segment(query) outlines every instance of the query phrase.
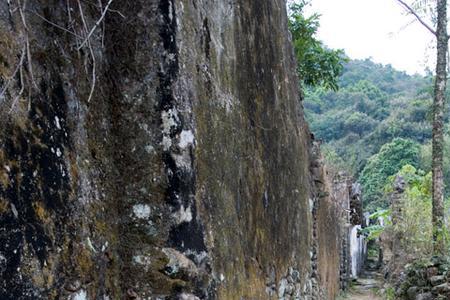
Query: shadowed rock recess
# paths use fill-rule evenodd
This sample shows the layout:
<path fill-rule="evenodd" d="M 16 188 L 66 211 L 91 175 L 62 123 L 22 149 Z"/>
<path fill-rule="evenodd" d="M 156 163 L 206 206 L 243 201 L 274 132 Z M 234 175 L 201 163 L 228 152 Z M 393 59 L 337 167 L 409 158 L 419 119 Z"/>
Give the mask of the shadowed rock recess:
<path fill-rule="evenodd" d="M 335 201 L 331 197 L 319 151 L 313 142 L 303 117 L 294 57 L 287 27 L 285 0 L 156 0 L 112 1 L 102 20 L 102 13 L 109 1 L 12 1 L 0 1 L 0 214 L 0 299 L 74 299 L 334 299 L 340 284 L 341 227 Z"/>

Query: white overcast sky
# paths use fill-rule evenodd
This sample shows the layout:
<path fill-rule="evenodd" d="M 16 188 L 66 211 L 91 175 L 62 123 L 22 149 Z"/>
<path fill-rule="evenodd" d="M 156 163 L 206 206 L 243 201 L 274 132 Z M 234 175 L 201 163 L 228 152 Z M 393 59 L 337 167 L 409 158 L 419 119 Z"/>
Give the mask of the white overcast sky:
<path fill-rule="evenodd" d="M 397 69 L 411 73 L 423 73 L 426 65 L 433 69 L 434 40 L 432 34 L 428 31 L 418 22 L 411 22 L 415 19 L 410 15 L 406 15 L 404 10 L 396 0 L 311 0 L 311 6 L 307 10 L 307 14 L 314 12 L 321 14 L 320 27 L 318 38 L 331 48 L 343 48 L 349 57 L 362 59 L 371 57 L 377 63 L 390 64 Z"/>

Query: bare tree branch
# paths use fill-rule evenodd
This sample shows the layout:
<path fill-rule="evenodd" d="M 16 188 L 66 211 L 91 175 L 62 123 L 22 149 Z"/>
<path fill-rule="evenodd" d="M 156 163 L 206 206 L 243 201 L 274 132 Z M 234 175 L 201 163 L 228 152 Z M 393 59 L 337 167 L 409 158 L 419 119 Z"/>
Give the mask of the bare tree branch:
<path fill-rule="evenodd" d="M 406 3 L 402 0 L 397 0 L 405 9 L 407 11 L 413 15 L 419 22 L 435 36 L 437 36 L 437 34 L 435 30 L 430 26 L 416 13 L 412 7 L 411 7 Z"/>
<path fill-rule="evenodd" d="M 11 81 L 15 76 L 18 70 L 20 74 L 20 82 L 21 88 L 19 92 L 13 101 L 10 108 L 9 113 L 11 113 L 14 109 L 18 101 L 23 93 L 25 86 L 24 79 L 23 81 L 24 76 L 23 72 L 23 68 L 22 68 L 25 56 L 26 50 L 26 46 L 24 46 L 24 48 L 22 51 L 21 59 L 20 60 L 18 66 L 13 75 L 13 77 L 11 77 Z M 7 86 L 6 85 L 4 91 L 6 91 Z"/>
<path fill-rule="evenodd" d="M 29 36 L 28 28 L 25 16 L 23 12 L 26 8 L 26 0 L 23 1 L 23 5 L 21 5 L 20 0 L 16 0 L 18 1 L 18 8 L 19 12 L 25 31 L 25 40 L 27 56 L 28 64 L 28 69 L 31 80 L 32 83 L 35 88 L 38 89 L 34 76 L 33 71 L 32 61 L 30 49 Z"/>
<path fill-rule="evenodd" d="M 55 23 L 49 20 L 43 16 L 34 11 L 26 10 L 34 14 L 46 22 L 54 26 L 59 29 L 60 29 L 77 37 L 78 38 L 82 39 L 83 37 L 80 36 L 74 32 Z"/>
<path fill-rule="evenodd" d="M 79 51 L 84 45 L 88 41 L 95 30 L 100 24 L 105 16 L 107 12 L 109 7 L 113 1 L 114 0 L 109 0 L 105 8 L 102 12 L 102 14 L 100 18 L 97 21 L 88 34 L 85 39 L 78 48 Z"/>
<path fill-rule="evenodd" d="M 83 0 L 81 1 L 87 4 L 101 9 L 102 12 L 103 10 L 103 5 L 98 5 L 90 1 L 86 0 Z M 108 11 L 114 13 L 116 13 L 124 19 L 126 19 L 126 16 L 121 13 L 120 11 L 116 10 L 110 8 Z M 100 3 L 101 0 L 99 0 Z"/>
<path fill-rule="evenodd" d="M 96 62 L 94 52 L 89 37 L 91 33 L 87 36 L 87 38 L 80 46 L 78 49 L 80 49 L 86 41 L 91 55 L 92 61 L 92 81 L 90 93 L 88 97 L 87 102 L 89 103 L 93 95 L 95 89 L 96 81 Z M 85 32 L 87 32 L 87 25 L 80 0 L 77 0 L 78 4 L 81 18 Z M 101 18 L 102 19 L 106 13 L 107 10 L 109 5 L 113 0 L 110 0 L 105 8 L 105 10 Z M 95 25 L 93 29 L 95 29 Z M 93 32 L 93 30 L 90 31 Z M 96 24 L 97 25 L 98 21 Z"/>
<path fill-rule="evenodd" d="M 20 75 L 21 87 L 21 88 L 18 94 L 13 101 L 10 108 L 9 113 L 11 113 L 14 109 L 16 106 L 18 101 L 23 93 L 25 86 L 23 79 L 23 70 L 21 67 L 19 70 Z"/>
<path fill-rule="evenodd" d="M 16 68 L 13 73 L 8 80 L 4 86 L 2 91 L 0 93 L 0 101 L 3 99 L 4 95 L 17 73 L 23 65 L 24 59 L 26 54 L 26 50 L 25 45 L 21 52 L 21 56 Z"/>

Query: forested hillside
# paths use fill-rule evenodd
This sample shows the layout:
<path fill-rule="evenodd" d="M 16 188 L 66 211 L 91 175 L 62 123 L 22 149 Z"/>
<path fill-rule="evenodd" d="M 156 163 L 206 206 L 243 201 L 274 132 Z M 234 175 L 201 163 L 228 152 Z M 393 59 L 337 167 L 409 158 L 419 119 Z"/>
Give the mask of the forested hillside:
<path fill-rule="evenodd" d="M 322 148 L 330 166 L 336 170 L 345 170 L 361 182 L 365 190 L 365 204 L 372 210 L 386 205 L 383 199 L 383 189 L 388 177 L 397 173 L 404 164 L 411 164 L 426 173 L 430 170 L 431 144 L 431 124 L 432 78 L 418 75 L 411 76 L 394 68 L 374 63 L 369 59 L 364 60 L 351 60 L 345 63 L 343 72 L 339 80 L 339 91 L 334 91 L 320 87 L 306 89 L 304 105 L 307 119 L 316 138 L 323 141 Z M 450 183 L 449 168 L 445 168 L 447 183 Z"/>

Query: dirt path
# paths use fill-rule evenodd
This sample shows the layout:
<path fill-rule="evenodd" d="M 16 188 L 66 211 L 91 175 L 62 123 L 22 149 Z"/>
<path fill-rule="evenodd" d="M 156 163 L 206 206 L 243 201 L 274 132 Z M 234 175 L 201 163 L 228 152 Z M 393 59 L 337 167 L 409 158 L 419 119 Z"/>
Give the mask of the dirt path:
<path fill-rule="evenodd" d="M 379 278 L 380 274 L 369 272 L 367 272 L 363 277 L 359 278 L 353 285 L 351 289 L 345 296 L 339 299 L 352 300 L 383 300 L 383 298 L 375 293 L 379 289 L 381 285 L 381 281 Z"/>

